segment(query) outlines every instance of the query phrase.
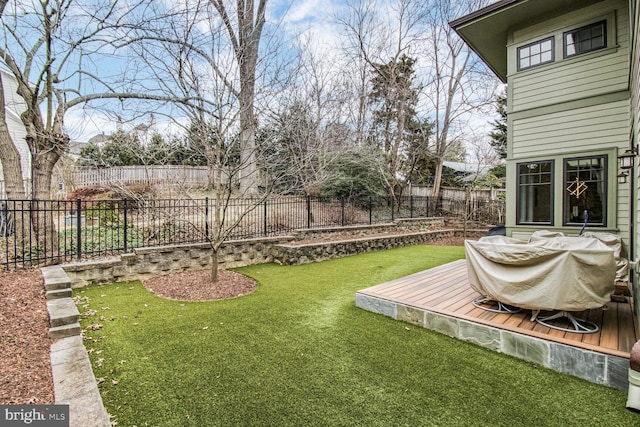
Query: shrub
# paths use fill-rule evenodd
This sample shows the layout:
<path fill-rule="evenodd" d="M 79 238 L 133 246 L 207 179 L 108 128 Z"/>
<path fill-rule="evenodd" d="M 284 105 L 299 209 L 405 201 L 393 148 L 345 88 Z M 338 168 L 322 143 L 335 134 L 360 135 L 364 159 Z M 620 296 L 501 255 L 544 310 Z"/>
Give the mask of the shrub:
<path fill-rule="evenodd" d="M 78 199 L 78 198 L 84 200 L 84 201 L 89 200 L 101 199 L 105 195 L 109 193 L 109 189 L 102 186 L 89 186 L 78 188 L 67 195 L 67 200 L 74 201 Z"/>

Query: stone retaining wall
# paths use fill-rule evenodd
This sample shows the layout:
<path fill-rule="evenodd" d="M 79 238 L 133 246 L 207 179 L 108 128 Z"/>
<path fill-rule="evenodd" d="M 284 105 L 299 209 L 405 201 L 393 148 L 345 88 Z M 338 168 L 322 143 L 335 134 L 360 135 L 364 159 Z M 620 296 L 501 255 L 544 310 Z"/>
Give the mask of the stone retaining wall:
<path fill-rule="evenodd" d="M 303 240 L 311 238 L 321 239 L 324 238 L 329 238 L 338 233 L 342 235 L 351 235 L 355 237 L 366 237 L 366 235 L 381 233 L 394 233 L 398 234 L 402 233 L 441 230 L 447 228 L 445 218 L 437 218 L 427 218 L 403 219 L 390 223 L 383 223 L 368 225 L 362 225 L 327 228 L 313 228 L 296 230 L 294 234 L 296 240 Z"/>
<path fill-rule="evenodd" d="M 153 276 L 175 272 L 191 270 L 200 270 L 209 268 L 211 250 L 209 244 L 193 244 L 189 245 L 175 245 L 134 249 L 133 253 L 123 254 L 118 256 L 62 265 L 65 271 L 71 280 L 73 288 L 77 288 L 93 284 L 108 283 L 133 280 L 143 280 Z M 273 245 L 292 240 L 292 236 L 282 236 L 277 238 L 252 239 L 226 242 L 219 250 L 219 266 L 227 268 L 273 262 Z"/>
<path fill-rule="evenodd" d="M 463 235 L 460 229 L 449 229 L 380 236 L 362 237 L 345 240 L 303 244 L 295 244 L 296 240 L 301 239 L 300 235 L 233 241 L 226 242 L 219 250 L 219 266 L 229 268 L 274 262 L 284 265 L 304 264 L 362 253 L 424 243 L 450 237 Z M 146 279 L 158 275 L 190 270 L 200 270 L 209 268 L 211 250 L 209 244 L 191 244 L 144 248 L 139 248 L 130 253 L 112 257 L 67 264 L 62 266 L 69 277 L 73 288 L 96 284 Z M 362 233 L 371 232 L 387 232 L 391 230 L 403 231 L 391 223 L 388 229 L 362 230 Z M 467 234 L 469 238 L 476 238 L 485 234 L 486 230 L 470 230 Z M 323 230 L 322 236 L 330 236 L 331 231 Z M 339 231 L 341 235 L 345 233 L 345 228 L 340 228 L 333 231 Z M 305 236 L 309 237 L 310 230 L 304 230 Z"/>
<path fill-rule="evenodd" d="M 422 244 L 432 241 L 462 235 L 462 230 L 449 229 L 445 230 L 418 232 L 386 236 L 368 237 L 346 240 L 316 243 L 298 244 L 283 244 L 274 246 L 273 261 L 283 265 L 297 265 L 337 258 L 356 254 L 388 249 L 405 246 Z M 467 233 L 469 238 L 476 238 L 485 234 L 487 230 L 472 230 Z"/>

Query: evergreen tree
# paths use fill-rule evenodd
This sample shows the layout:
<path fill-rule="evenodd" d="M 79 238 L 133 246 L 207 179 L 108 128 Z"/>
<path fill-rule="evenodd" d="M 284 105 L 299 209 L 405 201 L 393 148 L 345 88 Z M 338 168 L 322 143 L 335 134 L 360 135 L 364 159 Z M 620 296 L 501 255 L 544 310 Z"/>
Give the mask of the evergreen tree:
<path fill-rule="evenodd" d="M 505 92 L 496 97 L 496 109 L 500 117 L 492 123 L 494 130 L 489 135 L 491 139 L 490 143 L 500 158 L 505 159 L 507 155 L 507 97 Z"/>
<path fill-rule="evenodd" d="M 396 194 L 401 184 L 399 174 L 401 172 L 407 147 L 411 143 L 406 140 L 407 130 L 416 114 L 415 108 L 418 100 L 418 89 L 414 85 L 414 67 L 416 60 L 404 54 L 398 59 L 384 64 L 374 64 L 374 76 L 371 80 L 372 88 L 370 94 L 370 102 L 374 105 L 371 141 L 379 146 L 388 157 L 388 173 L 391 178 L 389 191 L 392 196 Z"/>

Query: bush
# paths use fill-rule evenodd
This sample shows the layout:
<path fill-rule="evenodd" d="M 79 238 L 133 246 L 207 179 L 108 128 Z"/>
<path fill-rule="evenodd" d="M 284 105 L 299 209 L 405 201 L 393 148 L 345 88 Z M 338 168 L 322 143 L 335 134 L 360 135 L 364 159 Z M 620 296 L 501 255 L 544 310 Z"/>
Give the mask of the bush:
<path fill-rule="evenodd" d="M 325 182 L 321 192 L 322 197 L 337 198 L 351 201 L 361 206 L 367 204 L 370 197 L 384 196 L 387 191 L 387 184 L 389 180 L 382 171 L 387 170 L 384 166 L 384 158 L 374 152 L 368 152 L 364 150 L 352 150 L 341 155 L 338 162 L 332 166 L 329 174 L 330 178 Z"/>
<path fill-rule="evenodd" d="M 109 193 L 109 189 L 102 186 L 88 186 L 79 188 L 68 194 L 67 200 L 74 201 L 78 199 L 82 199 L 83 201 L 100 199 L 105 198 L 103 196 Z"/>
<path fill-rule="evenodd" d="M 100 225 L 107 227 L 115 226 L 119 225 L 119 217 L 118 212 L 114 208 L 113 204 L 108 202 L 101 202 L 97 205 L 90 206 L 85 208 L 85 216 L 87 220 L 96 219 L 100 220 Z"/>

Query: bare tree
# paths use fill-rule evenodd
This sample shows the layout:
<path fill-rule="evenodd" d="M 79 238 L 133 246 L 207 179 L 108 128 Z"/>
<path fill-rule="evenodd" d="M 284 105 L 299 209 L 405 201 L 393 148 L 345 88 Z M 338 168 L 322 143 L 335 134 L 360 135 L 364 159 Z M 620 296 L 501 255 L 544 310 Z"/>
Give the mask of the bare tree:
<path fill-rule="evenodd" d="M 358 128 L 362 126 L 360 121 L 367 115 L 363 109 L 371 103 L 371 95 L 375 89 L 378 99 L 383 98 L 386 118 L 383 149 L 389 158 L 390 195 L 395 196 L 402 179 L 398 173 L 402 167 L 402 158 L 405 154 L 405 134 L 410 117 L 415 111 L 411 105 L 415 103 L 414 91 L 420 86 L 419 82 L 412 88 L 412 71 L 406 71 L 413 66 L 423 32 L 427 10 L 423 1 L 413 0 L 397 0 L 390 2 L 369 2 L 358 0 L 353 0 L 348 3 L 349 16 L 340 21 L 346 33 L 347 45 L 351 51 L 350 55 L 361 59 L 369 70 L 368 84 L 373 83 L 374 87 L 369 86 L 367 91 L 361 91 L 359 99 Z M 362 70 L 358 76 L 362 88 L 364 74 Z"/>
<path fill-rule="evenodd" d="M 4 3 L 0 40 L 0 60 L 11 74 L 17 85 L 17 94 L 24 102 L 25 110 L 19 116 L 26 131 L 26 141 L 31 157 L 31 199 L 42 205 L 51 197 L 51 180 L 55 165 L 69 147 L 70 139 L 65 126 L 65 115 L 74 108 L 111 99 L 122 100 L 131 98 L 152 99 L 164 99 L 163 95 L 154 94 L 135 84 L 137 73 L 127 69 L 127 61 L 122 60 L 118 47 L 127 39 L 129 29 L 139 26 L 143 20 L 141 16 L 147 0 L 115 1 L 98 0 L 86 3 L 75 0 L 43 0 L 36 2 L 17 0 Z M 15 162 L 15 153 L 9 145 L 16 145 L 7 134 L 0 131 L 1 144 L 0 159 L 15 175 L 7 180 L 9 192 L 13 198 L 22 194 L 16 178 L 23 173 Z M 48 241 L 57 242 L 52 217 L 39 216 L 31 221 L 36 240 L 43 242 L 45 233 L 51 235 Z"/>
<path fill-rule="evenodd" d="M 221 1 L 199 0 L 165 5 L 147 13 L 147 25 L 136 30 L 129 47 L 153 74 L 153 80 L 164 94 L 173 100 L 171 109 L 157 114 L 166 114 L 182 127 L 187 138 L 194 140 L 204 151 L 209 171 L 209 190 L 213 193 L 206 210 L 209 216 L 205 227 L 187 218 L 169 218 L 192 228 L 209 242 L 212 251 L 211 266 L 211 279 L 214 284 L 217 280 L 219 249 L 247 215 L 254 211 L 270 193 L 270 181 L 262 182 L 262 193 L 258 194 L 257 159 L 261 157 L 260 152 L 264 147 L 257 147 L 255 143 L 256 118 L 254 106 L 258 44 L 264 23 L 264 1 L 254 10 L 253 2 L 238 3 L 234 15 L 238 21 L 235 25 L 228 13 L 230 7 Z M 233 200 L 240 195 L 250 201 L 240 206 Z"/>
<path fill-rule="evenodd" d="M 13 1 L 11 13 L 3 17 L 0 58 L 16 80 L 18 87 L 17 93 L 25 101 L 26 109 L 20 116 L 27 133 L 26 140 L 32 156 L 32 198 L 46 200 L 50 195 L 51 177 L 53 168 L 60 157 L 68 149 L 69 137 L 65 130 L 64 117 L 69 109 L 93 100 L 132 97 L 131 93 L 117 90 L 123 88 L 105 80 L 90 65 L 98 54 L 105 54 L 105 48 L 113 52 L 112 42 L 120 30 L 121 22 L 140 4 L 128 5 L 127 11 L 119 8 L 117 2 L 93 2 L 90 6 L 81 5 L 72 0 L 44 0 L 37 3 L 22 1 Z"/>
<path fill-rule="evenodd" d="M 238 83 L 234 84 L 231 80 L 224 79 L 230 91 L 237 97 L 239 106 L 240 124 L 241 155 L 246 166 L 243 170 L 240 179 L 240 186 L 241 192 L 252 192 L 257 193 L 257 171 L 255 159 L 255 138 L 257 122 L 254 112 L 255 89 L 256 83 L 256 71 L 259 54 L 259 47 L 265 21 L 265 12 L 267 0 L 259 0 L 256 5 L 255 0 L 238 0 L 234 2 L 222 0 L 210 0 L 223 23 L 228 39 L 232 46 L 237 64 L 238 76 Z"/>
<path fill-rule="evenodd" d="M 340 76 L 330 62 L 325 59 L 331 55 L 326 49 L 314 45 L 309 35 L 299 36 L 295 62 L 287 74 L 288 79 L 284 89 L 280 92 L 262 132 L 271 136 L 273 145 L 270 157 L 262 162 L 268 176 L 272 171 L 281 181 L 277 191 L 293 194 L 318 195 L 328 177 L 328 168 L 342 153 L 352 132 L 348 132 L 344 120 L 346 100 Z"/>
<path fill-rule="evenodd" d="M 437 162 L 435 169 L 432 195 L 438 198 L 442 180 L 442 168 L 448 148 L 456 141 L 464 139 L 465 125 L 470 113 L 489 103 L 498 83 L 496 79 L 488 73 L 479 60 L 449 26 L 448 22 L 455 18 L 485 5 L 489 1 L 483 0 L 461 0 L 457 2 L 438 0 L 427 1 L 430 12 L 428 19 L 428 29 L 426 33 L 426 47 L 425 54 L 430 62 L 428 66 L 429 78 L 425 86 L 428 101 L 435 118 L 435 155 Z"/>

